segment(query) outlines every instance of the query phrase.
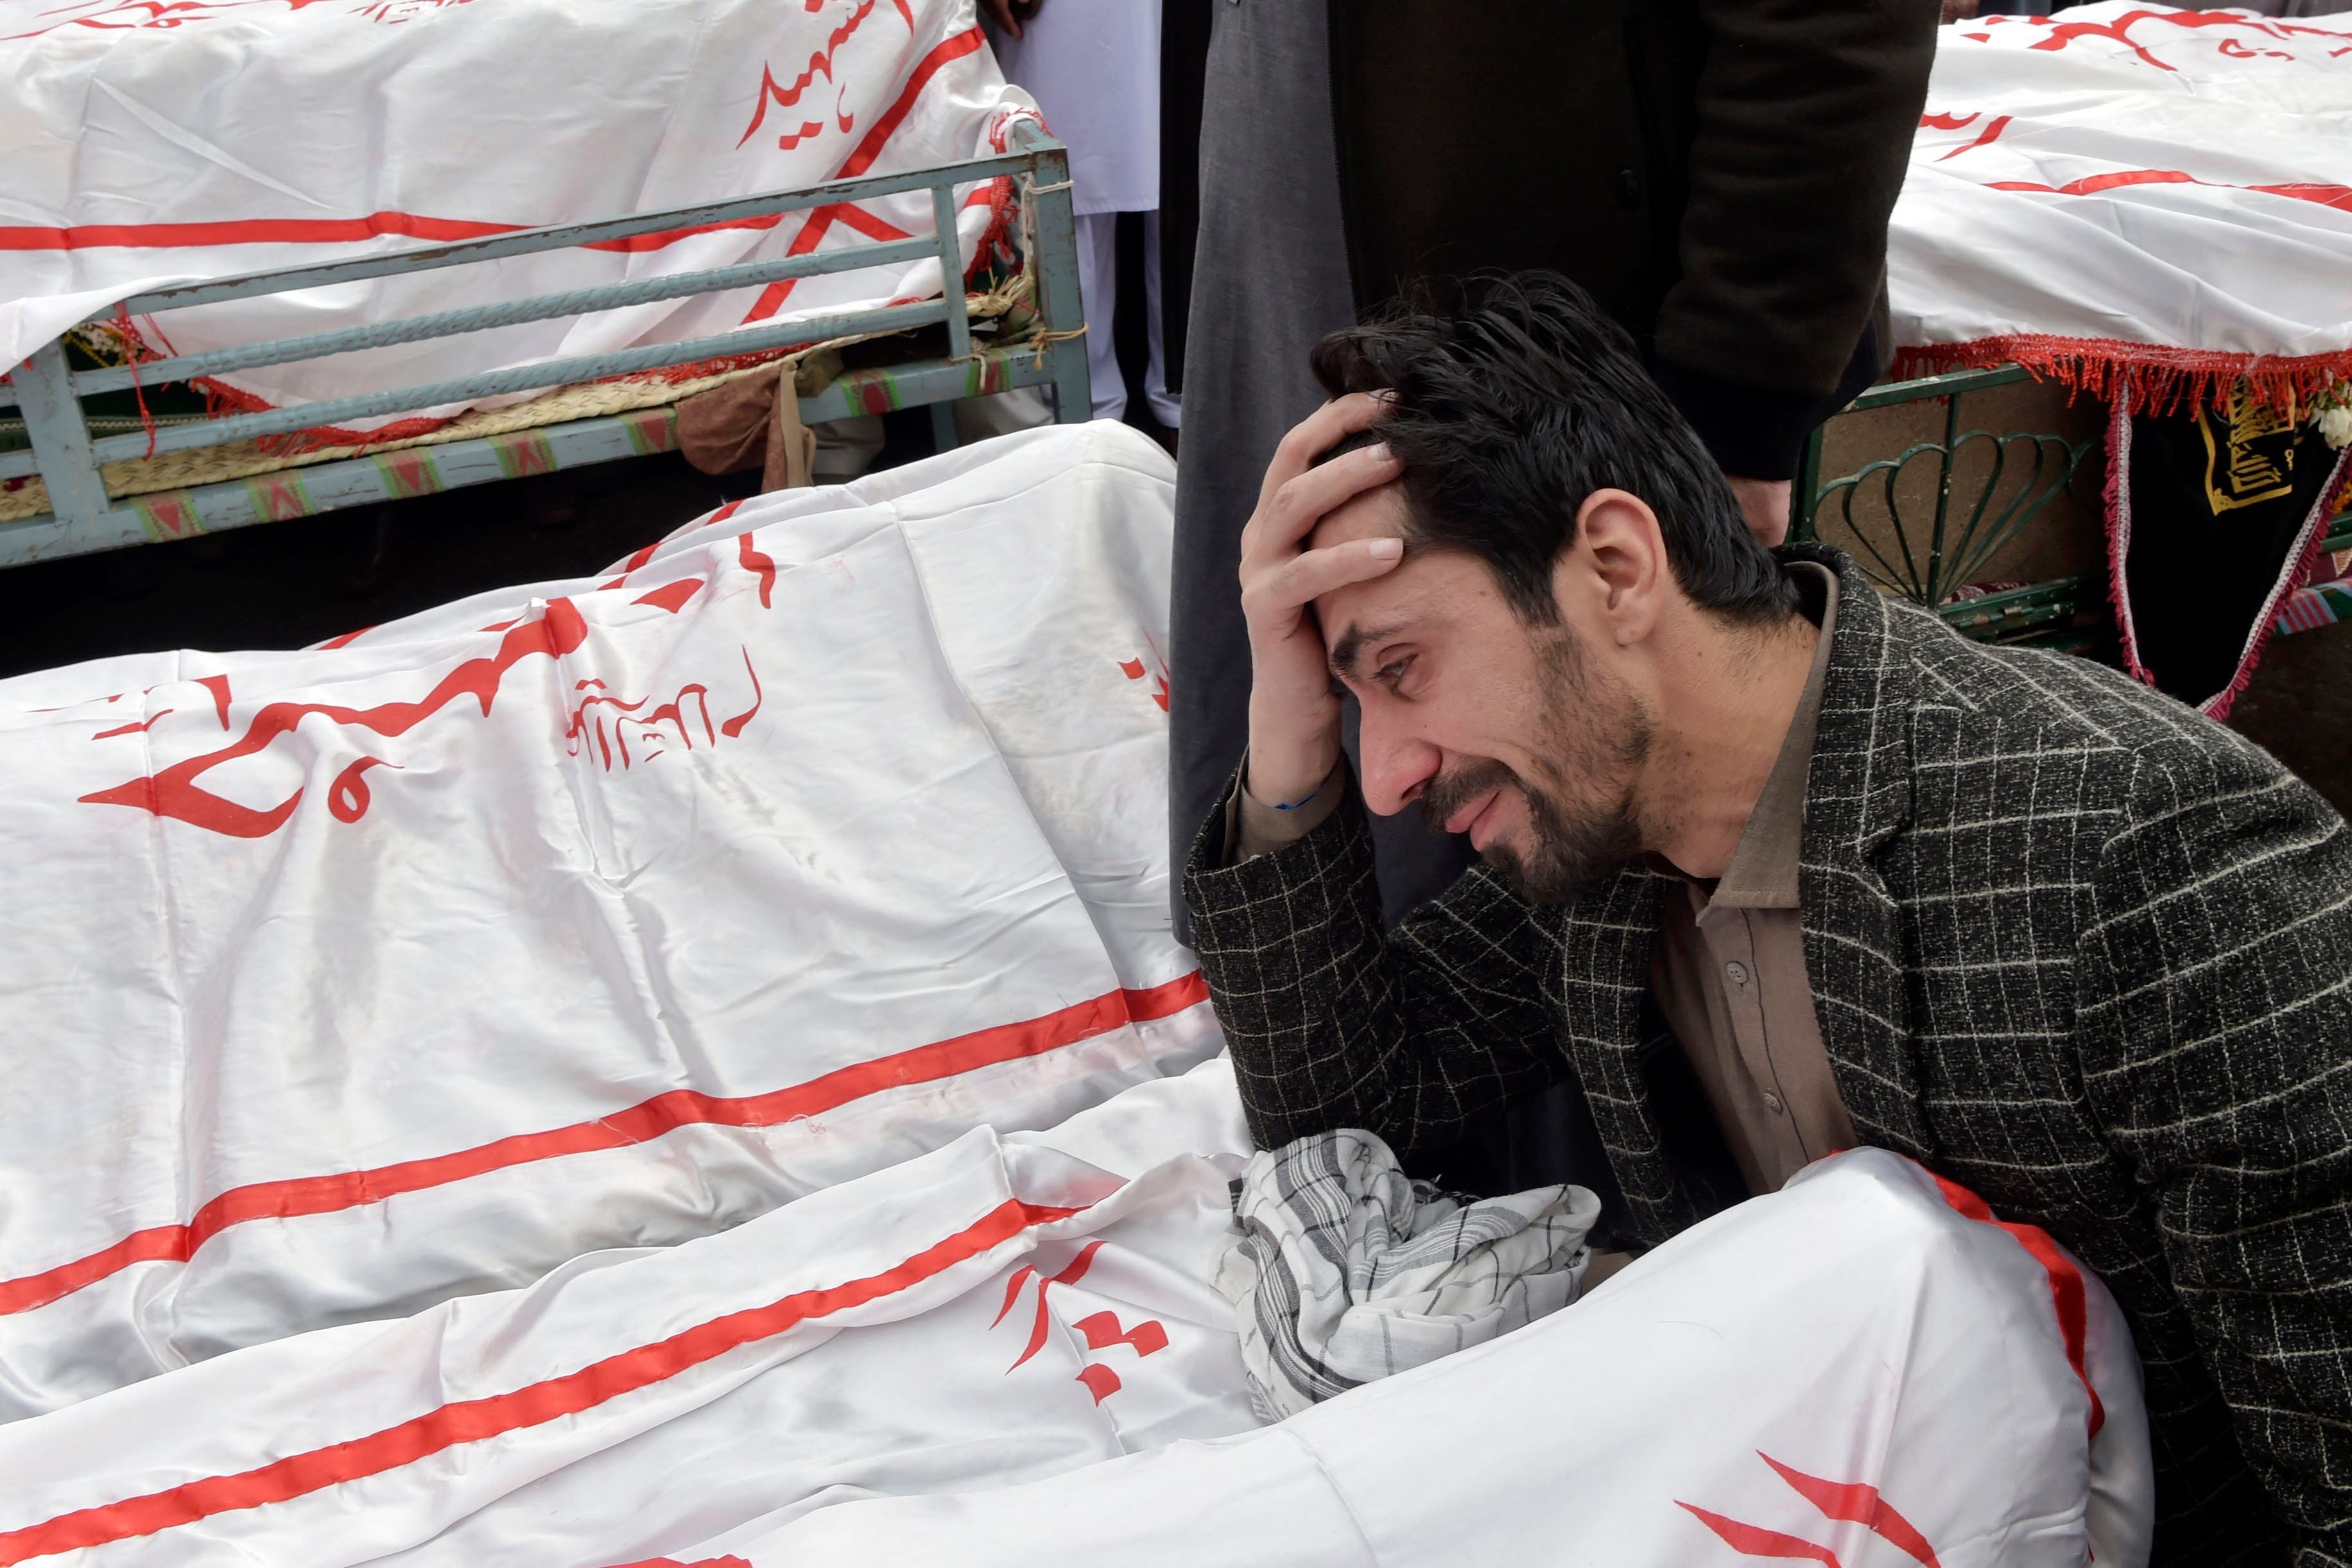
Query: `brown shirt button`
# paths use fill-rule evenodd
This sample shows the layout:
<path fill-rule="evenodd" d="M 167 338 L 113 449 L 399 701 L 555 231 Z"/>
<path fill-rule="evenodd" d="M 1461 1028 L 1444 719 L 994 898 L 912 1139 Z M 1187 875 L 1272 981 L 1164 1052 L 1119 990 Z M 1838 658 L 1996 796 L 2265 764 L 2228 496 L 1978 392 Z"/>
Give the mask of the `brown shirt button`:
<path fill-rule="evenodd" d="M 1727 965 L 1726 973 L 1733 985 L 1744 987 L 1748 983 L 1748 972 L 1744 964 L 1735 960 Z"/>

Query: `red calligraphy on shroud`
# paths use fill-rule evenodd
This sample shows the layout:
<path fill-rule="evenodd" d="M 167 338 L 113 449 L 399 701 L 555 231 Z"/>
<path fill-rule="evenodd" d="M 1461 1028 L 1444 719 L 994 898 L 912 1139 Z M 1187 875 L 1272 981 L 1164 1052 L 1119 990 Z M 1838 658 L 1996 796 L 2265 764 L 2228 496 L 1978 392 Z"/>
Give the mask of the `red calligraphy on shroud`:
<path fill-rule="evenodd" d="M 290 11 L 298 11 L 322 0 L 122 0 L 119 3 L 82 16 L 47 24 L 25 33 L 5 36 L 0 42 L 35 37 L 59 28 L 72 26 L 104 30 L 152 28 L 174 29 L 190 22 L 206 19 L 213 13 L 247 9 L 257 5 L 283 5 Z"/>
<path fill-rule="evenodd" d="M 1002 1323 L 1032 1278 L 1037 1281 L 1032 1332 L 1023 1351 L 1008 1369 L 1008 1375 L 1033 1358 L 1045 1345 L 1052 1324 L 1046 1299 L 1051 1285 L 1075 1283 L 1085 1276 L 1104 1243 L 1100 1239 L 1088 1242 L 1061 1271 L 1048 1277 L 1028 1264 L 1017 1269 L 1009 1281 L 1004 1299 L 990 1327 Z M 1155 1320 L 1143 1320 L 1131 1330 L 1125 1328 L 1113 1311 L 1092 1313 L 1071 1325 L 1091 1351 L 1098 1353 L 1121 1343 L 1132 1348 L 1139 1359 L 1168 1347 L 1166 1329 Z M 1097 1405 L 1123 1385 L 1116 1371 L 1099 1363 L 1087 1363 L 1076 1376 L 1087 1388 Z"/>
<path fill-rule="evenodd" d="M 747 648 L 742 650 L 747 674 L 752 685 L 753 701 L 751 709 L 722 721 L 719 728 L 721 734 L 730 738 L 739 737 L 744 728 L 758 713 L 764 702 L 764 695 Z"/>
<path fill-rule="evenodd" d="M 628 576 L 649 561 L 657 549 L 659 540 L 642 548 L 631 555 L 622 563 L 617 575 L 599 586 L 599 591 L 616 589 L 624 585 Z"/>
<path fill-rule="evenodd" d="M 1947 161 L 1996 141 L 2012 121 L 2012 116 L 2003 115 L 1992 120 L 1976 138 L 1943 154 L 1937 161 Z"/>
<path fill-rule="evenodd" d="M 1045 1300 L 1049 1287 L 1055 1284 L 1073 1284 L 1084 1277 L 1104 1241 L 1097 1239 L 1088 1242 L 1059 1273 L 1043 1277 L 1035 1268 L 1024 1264 L 1012 1276 L 1003 1302 L 991 1328 L 1001 1322 L 1012 1308 L 1024 1284 L 1034 1276 L 1039 1280 L 1032 1333 L 1025 1347 L 1007 1372 L 1016 1369 L 1035 1355 L 1045 1343 L 1051 1325 Z"/>
<path fill-rule="evenodd" d="M 772 595 L 776 578 L 776 562 L 755 547 L 752 534 L 747 533 L 738 538 L 739 563 L 758 578 L 761 605 L 763 610 L 772 607 Z"/>
<path fill-rule="evenodd" d="M 655 606 L 673 614 L 677 613 L 704 584 L 700 579 L 683 579 L 648 591 L 632 601 L 636 604 Z"/>
<path fill-rule="evenodd" d="M 835 179 L 849 179 L 864 173 L 873 164 L 937 72 L 950 63 L 985 47 L 983 33 L 976 26 L 942 41 L 919 62 L 904 88 L 880 120 L 872 124 L 848 157 L 835 172 Z M 785 251 L 787 256 L 814 253 L 835 223 L 843 223 L 875 239 L 908 237 L 851 205 L 835 204 L 811 210 Z M 780 311 L 798 280 L 785 279 L 768 285 L 743 319 L 747 323 L 765 319 Z"/>
<path fill-rule="evenodd" d="M 1839 1560 L 1829 1548 L 1794 1535 L 1739 1521 L 1680 1500 L 1676 1504 L 1698 1519 L 1735 1551 L 1746 1556 L 1819 1562 L 1828 1568 L 1842 1568 Z"/>
<path fill-rule="evenodd" d="M 2326 29 L 2297 26 L 2231 11 L 2135 10 L 2105 21 L 2053 24 L 2049 35 L 2027 47 L 2037 51 L 2061 51 L 2080 37 L 2104 37 L 2125 46 L 2145 64 L 2169 73 L 2178 69 L 2157 57 L 2147 47 L 2131 36 L 2133 27 L 2140 23 L 2156 23 L 2188 29 L 2216 27 L 2240 28 L 2284 41 L 2291 33 L 2337 40 L 2342 35 Z M 2283 59 L 2294 57 L 2276 51 L 2264 51 Z M 2222 52 L 2229 55 L 2228 39 L 2222 39 Z"/>
<path fill-rule="evenodd" d="M 1167 1347 L 1169 1341 L 1163 1326 L 1155 1320 L 1145 1320 L 1131 1330 L 1125 1329 L 1114 1312 L 1105 1311 L 1080 1320 L 1072 1325 L 1092 1351 L 1103 1351 L 1115 1344 L 1128 1344 L 1140 1357 L 1150 1355 Z"/>
<path fill-rule="evenodd" d="M 176 710 L 165 707 L 142 722 L 128 724 L 96 733 L 91 738 L 100 740 L 108 739 L 136 733 L 144 733 L 163 717 Z"/>
<path fill-rule="evenodd" d="M 1924 1533 L 1883 1499 L 1875 1487 L 1861 1482 L 1834 1482 L 1800 1470 L 1759 1452 L 1759 1457 L 1825 1520 L 1859 1524 L 1927 1568 L 1941 1568 L 1937 1555 Z M 1749 1557 L 1817 1562 L 1828 1568 L 1841 1568 L 1840 1561 L 1830 1547 L 1798 1534 L 1739 1521 L 1678 1499 L 1676 1505 L 1696 1517 L 1734 1551 Z"/>
<path fill-rule="evenodd" d="M 1940 1568 L 1935 1551 L 1923 1533 L 1881 1497 L 1876 1488 L 1864 1483 L 1837 1483 L 1802 1472 L 1759 1451 L 1759 1458 L 1828 1519 L 1864 1524 L 1928 1568 Z"/>
<path fill-rule="evenodd" d="M 347 823 L 355 822 L 365 811 L 373 798 L 362 776 L 368 768 L 379 766 L 399 767 L 374 757 L 362 757 L 341 771 L 331 785 L 328 798 L 330 810 L 336 820 Z"/>
<path fill-rule="evenodd" d="M 572 708 L 565 734 L 568 753 L 579 756 L 593 725 L 596 749 L 606 771 L 611 771 L 616 752 L 621 768 L 627 770 L 638 761 L 649 761 L 664 753 L 672 732 L 687 750 L 693 750 L 692 730 L 684 714 L 689 706 L 695 708 L 709 744 L 716 745 L 717 736 L 709 715 L 708 688 L 698 682 L 683 685 L 672 701 L 646 710 L 654 699 L 649 696 L 630 701 L 607 695 L 600 679 L 579 682 L 575 689 L 587 692 Z M 633 733 L 638 738 L 641 756 L 631 752 L 628 743 Z"/>
<path fill-rule="evenodd" d="M 817 76 L 823 75 L 829 83 L 835 83 L 834 66 L 837 49 L 856 33 L 874 8 L 875 0 L 861 0 L 846 19 L 831 32 L 824 47 L 811 53 L 806 65 L 788 88 L 775 82 L 772 68 L 763 63 L 760 95 L 753 117 L 737 144 L 740 149 L 761 129 L 771 103 L 782 110 L 796 107 L 802 96 Z M 803 123 L 798 135 L 788 134 L 779 144 L 787 150 L 803 138 L 821 131 L 821 123 Z"/>
<path fill-rule="evenodd" d="M 535 656 L 560 657 L 576 650 L 586 640 L 586 623 L 568 599 L 550 601 L 543 616 L 506 632 L 494 655 L 464 661 L 418 702 L 390 702 L 363 709 L 316 703 L 281 702 L 263 706 L 231 744 L 80 799 L 85 803 L 127 806 L 230 837 L 260 838 L 273 832 L 289 818 L 302 797 L 302 789 L 268 809 L 254 809 L 202 789 L 197 781 L 215 768 L 263 751 L 310 716 L 323 716 L 337 726 L 387 737 L 399 737 L 461 698 L 474 698 L 487 718 L 506 674 L 522 660 Z M 340 820 L 352 821 L 366 809 L 367 796 L 355 764 L 335 780 L 333 808 L 340 801 L 351 804 L 353 815 Z M 201 682 L 214 690 L 222 723 L 227 724 L 228 678 L 215 675 Z"/>
<path fill-rule="evenodd" d="M 1151 692 L 1152 699 L 1164 713 L 1170 708 L 1170 686 L 1164 672 L 1154 678 L 1155 690 Z M 1118 668 L 1130 681 L 1142 681 L 1146 676 L 1147 667 L 1141 659 L 1119 661 Z"/>
<path fill-rule="evenodd" d="M 225 674 L 197 678 L 195 683 L 207 688 L 213 695 L 216 714 L 223 729 L 229 727 L 228 707 L 231 699 L 228 675 Z"/>

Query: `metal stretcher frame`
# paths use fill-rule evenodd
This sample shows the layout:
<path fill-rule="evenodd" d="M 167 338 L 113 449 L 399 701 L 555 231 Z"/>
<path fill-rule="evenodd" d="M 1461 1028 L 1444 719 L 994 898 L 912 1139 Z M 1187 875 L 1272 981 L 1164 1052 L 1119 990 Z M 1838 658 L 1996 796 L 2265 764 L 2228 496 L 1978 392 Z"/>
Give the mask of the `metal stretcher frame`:
<path fill-rule="evenodd" d="M 1791 538 L 1816 538 L 1822 517 L 1836 508 L 1851 523 L 1854 499 L 1876 488 L 1893 529 L 1890 550 L 1881 550 L 1856 528 L 1865 568 L 1887 589 L 1937 609 L 1948 622 L 1972 637 L 2005 642 L 2031 639 L 2049 646 L 2083 648 L 2100 641 L 2076 625 L 2086 616 L 2109 616 L 2106 585 L 2099 576 L 2069 576 L 1959 599 L 1956 597 L 2004 547 L 2025 531 L 2073 484 L 2084 462 L 2104 447 L 2096 434 L 2074 442 L 2045 432 L 1965 429 L 1960 410 L 1965 394 L 2033 380 L 2030 371 L 2012 365 L 1928 376 L 1870 388 L 1841 413 L 1855 413 L 1920 401 L 1944 400 L 1944 426 L 1940 438 L 1915 442 L 1895 455 L 1874 460 L 1851 474 L 1822 477 L 1823 429 L 1817 426 L 1807 443 L 1792 490 Z M 1932 516 L 1923 520 L 1906 516 L 1894 483 L 1910 465 L 1924 457 L 1937 465 Z M 1962 453 L 1982 444 L 1991 458 L 1983 484 L 1971 497 L 1954 476 Z M 2352 511 L 2333 519 L 2323 549 L 2352 549 Z M 2021 466 L 2023 480 L 2003 498 L 1999 492 Z"/>
<path fill-rule="evenodd" d="M 173 519 L 159 526 L 154 497 L 110 497 L 100 465 L 145 455 L 220 445 L 508 392 L 534 391 L 856 336 L 945 325 L 949 356 L 844 375 L 799 407 L 808 423 L 928 403 L 942 445 L 954 444 L 949 405 L 957 399 L 1032 385 L 1053 385 L 1062 422 L 1088 419 L 1090 400 L 1066 151 L 1034 121 L 1015 121 L 1009 152 L 923 170 L 866 177 L 648 214 L 553 226 L 406 252 L 256 273 L 129 295 L 89 318 L 85 326 L 147 313 L 748 219 L 927 188 L 932 195 L 936 234 L 573 290 L 114 367 L 72 371 L 61 336 L 0 380 L 0 410 L 16 407 L 31 449 L 0 454 L 0 480 L 37 475 L 47 486 L 51 511 L 0 524 L 0 567 L 251 525 L 641 454 L 674 444 L 673 414 L 659 407 L 322 463 L 169 492 Z M 152 430 L 95 434 L 80 401 L 87 396 L 329 354 L 917 259 L 935 256 L 947 283 L 940 298 L 515 367 L 377 392 L 222 418 L 154 422 Z M 957 188 L 1010 175 L 1024 205 L 1041 330 L 1033 343 L 974 347 L 956 226 Z"/>

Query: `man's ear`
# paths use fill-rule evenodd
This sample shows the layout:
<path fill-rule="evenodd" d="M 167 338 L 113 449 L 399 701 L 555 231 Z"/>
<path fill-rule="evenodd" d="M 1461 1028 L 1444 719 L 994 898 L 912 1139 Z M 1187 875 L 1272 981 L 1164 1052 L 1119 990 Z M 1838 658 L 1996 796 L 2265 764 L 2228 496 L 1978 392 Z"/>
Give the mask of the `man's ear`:
<path fill-rule="evenodd" d="M 1658 519 L 1647 504 L 1630 493 L 1614 488 L 1592 491 L 1579 509 L 1575 541 L 1555 568 L 1555 594 L 1572 619 L 1622 647 L 1643 642 L 1657 625 L 1672 578 Z"/>

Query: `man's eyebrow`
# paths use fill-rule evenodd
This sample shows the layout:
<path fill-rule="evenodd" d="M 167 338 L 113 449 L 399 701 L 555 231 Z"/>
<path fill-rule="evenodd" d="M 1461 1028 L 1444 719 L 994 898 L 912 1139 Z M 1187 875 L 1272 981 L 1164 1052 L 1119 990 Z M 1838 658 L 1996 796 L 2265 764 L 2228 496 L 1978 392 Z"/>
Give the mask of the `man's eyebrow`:
<path fill-rule="evenodd" d="M 1368 628 L 1352 625 L 1332 644 L 1328 661 L 1332 673 L 1344 678 L 1350 674 L 1365 644 L 1380 642 L 1396 634 L 1401 628 L 1395 625 Z"/>

